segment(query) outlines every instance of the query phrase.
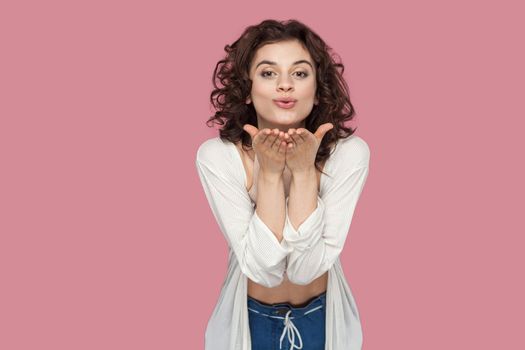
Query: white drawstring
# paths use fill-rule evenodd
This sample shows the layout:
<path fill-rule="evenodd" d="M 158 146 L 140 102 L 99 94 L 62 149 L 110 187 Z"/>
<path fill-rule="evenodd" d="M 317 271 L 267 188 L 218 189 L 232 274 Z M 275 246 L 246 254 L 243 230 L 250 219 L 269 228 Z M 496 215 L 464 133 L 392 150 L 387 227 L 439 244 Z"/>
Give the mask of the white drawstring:
<path fill-rule="evenodd" d="M 282 342 L 284 338 L 285 333 L 288 333 L 288 339 L 291 345 L 290 350 L 294 350 L 294 347 L 298 349 L 302 349 L 303 345 L 302 340 L 300 334 L 298 330 L 289 317 L 291 310 L 288 310 L 288 311 L 285 317 L 284 322 L 285 328 L 284 326 L 283 332 L 280 338 L 280 350 L 282 347 Z M 296 346 L 294 342 L 295 340 L 295 336 L 294 331 L 296 332 L 299 339 L 300 345 L 299 347 Z"/>

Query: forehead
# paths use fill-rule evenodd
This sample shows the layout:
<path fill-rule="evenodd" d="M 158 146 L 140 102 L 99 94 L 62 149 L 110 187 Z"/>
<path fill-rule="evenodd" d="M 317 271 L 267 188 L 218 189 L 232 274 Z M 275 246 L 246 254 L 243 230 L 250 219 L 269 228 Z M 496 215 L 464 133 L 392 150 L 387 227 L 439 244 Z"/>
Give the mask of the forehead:
<path fill-rule="evenodd" d="M 307 49 L 303 47 L 300 42 L 293 40 L 295 41 L 286 41 L 268 44 L 261 47 L 255 53 L 252 63 L 252 66 L 255 70 L 255 65 L 259 63 L 262 60 L 269 60 L 277 63 L 277 65 L 288 66 L 299 60 L 303 59 L 313 63 L 310 55 Z"/>

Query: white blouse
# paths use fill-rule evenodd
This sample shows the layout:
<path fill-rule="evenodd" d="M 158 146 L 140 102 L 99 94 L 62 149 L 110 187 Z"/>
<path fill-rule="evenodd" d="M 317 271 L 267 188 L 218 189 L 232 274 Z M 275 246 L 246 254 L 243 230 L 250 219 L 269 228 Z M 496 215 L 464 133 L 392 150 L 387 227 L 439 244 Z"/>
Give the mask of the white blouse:
<path fill-rule="evenodd" d="M 285 274 L 292 283 L 306 285 L 328 271 L 328 283 L 326 295 L 326 341 L 325 350 L 361 350 L 363 337 L 357 305 L 344 275 L 339 256 L 344 246 L 356 206 L 368 176 L 370 153 L 367 143 L 354 133 L 347 138 L 339 140 L 322 170 L 330 176 L 321 173 L 320 186 L 316 208 L 296 230 L 292 227 L 287 210 L 282 242 L 279 242 L 271 230 L 258 216 L 255 207 L 256 165 L 254 169 L 254 182 L 249 193 L 246 189 L 247 178 L 242 159 L 237 147 L 232 143 L 217 137 L 206 140 L 199 146 L 196 157 L 196 168 L 212 212 L 229 246 L 228 270 L 216 305 L 206 327 L 205 350 L 251 350 L 251 343 L 247 305 L 247 277 L 257 283 L 270 288 L 281 284 Z M 286 208 L 289 199 L 286 195 Z"/>

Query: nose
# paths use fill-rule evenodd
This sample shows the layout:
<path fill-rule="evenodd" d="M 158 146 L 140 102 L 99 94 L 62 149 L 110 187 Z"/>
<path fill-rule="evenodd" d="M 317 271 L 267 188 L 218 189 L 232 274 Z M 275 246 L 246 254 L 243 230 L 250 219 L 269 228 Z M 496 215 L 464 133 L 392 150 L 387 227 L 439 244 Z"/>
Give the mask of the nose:
<path fill-rule="evenodd" d="M 293 90 L 293 85 L 290 78 L 286 76 L 283 76 L 278 82 L 277 88 L 278 86 L 278 91 L 288 91 Z"/>

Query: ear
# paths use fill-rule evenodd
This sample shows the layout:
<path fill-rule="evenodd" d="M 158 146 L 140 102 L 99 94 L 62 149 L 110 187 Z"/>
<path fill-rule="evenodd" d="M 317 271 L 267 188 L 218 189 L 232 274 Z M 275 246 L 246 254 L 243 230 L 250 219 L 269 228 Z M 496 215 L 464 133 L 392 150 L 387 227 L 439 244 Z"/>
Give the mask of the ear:
<path fill-rule="evenodd" d="M 317 96 L 315 96 L 314 101 L 314 105 L 318 105 L 319 103 Z"/>
<path fill-rule="evenodd" d="M 251 103 L 251 99 L 249 95 L 246 99 L 246 102 L 244 103 L 249 104 Z"/>

